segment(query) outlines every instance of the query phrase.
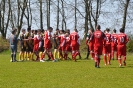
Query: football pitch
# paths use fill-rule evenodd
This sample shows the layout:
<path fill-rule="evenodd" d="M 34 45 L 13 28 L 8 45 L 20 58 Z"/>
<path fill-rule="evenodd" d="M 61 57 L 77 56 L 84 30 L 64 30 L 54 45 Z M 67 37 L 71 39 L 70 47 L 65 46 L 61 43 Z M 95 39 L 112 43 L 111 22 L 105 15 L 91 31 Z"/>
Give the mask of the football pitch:
<path fill-rule="evenodd" d="M 101 60 L 100 67 L 102 68 L 96 68 L 95 69 L 93 60 L 88 60 L 80 59 L 76 61 L 78 62 L 74 62 L 70 60 L 66 61 L 52 62 L 51 61 L 42 63 L 40 62 L 27 61 L 25 62 L 10 62 L 10 55 L 8 54 L 0 54 L 0 88 L 133 88 L 133 54 L 128 54 L 127 59 L 127 66 L 125 67 L 119 67 L 118 62 L 117 60 L 113 60 L 111 61 L 111 65 L 104 66 L 103 60 Z"/>

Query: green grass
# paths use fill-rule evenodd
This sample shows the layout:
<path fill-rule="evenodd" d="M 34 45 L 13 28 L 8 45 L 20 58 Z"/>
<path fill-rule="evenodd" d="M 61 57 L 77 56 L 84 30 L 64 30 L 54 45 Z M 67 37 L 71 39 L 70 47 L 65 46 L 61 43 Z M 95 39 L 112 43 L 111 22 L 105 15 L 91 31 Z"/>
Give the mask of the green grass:
<path fill-rule="evenodd" d="M 95 69 L 93 60 L 78 60 L 77 62 L 69 61 L 71 60 L 65 61 L 55 62 L 46 62 L 42 63 L 38 62 L 13 62 L 15 63 L 10 62 L 10 55 L 8 54 L 0 54 L 0 88 L 132 88 L 133 86 L 133 58 L 132 60 L 133 54 L 129 54 L 127 57 L 127 66 L 125 67 L 120 68 L 118 65 L 118 64 L 117 60 L 111 61 L 112 65 L 108 66 L 104 66 L 103 60 L 101 60 L 101 65 L 100 63 L 101 68 L 96 68 Z"/>

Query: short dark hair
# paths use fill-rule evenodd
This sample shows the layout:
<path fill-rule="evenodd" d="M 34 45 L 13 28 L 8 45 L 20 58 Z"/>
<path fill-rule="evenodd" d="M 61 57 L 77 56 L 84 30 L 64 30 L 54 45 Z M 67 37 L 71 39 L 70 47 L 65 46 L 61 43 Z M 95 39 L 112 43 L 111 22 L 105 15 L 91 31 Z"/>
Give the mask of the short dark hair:
<path fill-rule="evenodd" d="M 75 28 L 74 31 L 77 32 L 79 31 Z"/>
<path fill-rule="evenodd" d="M 13 34 L 17 31 L 16 27 L 15 29 L 14 27 L 11 32 Z"/>
<path fill-rule="evenodd" d="M 113 32 L 116 33 L 116 29 L 114 29 Z"/>
<path fill-rule="evenodd" d="M 120 30 L 119 31 L 123 33 L 124 33 L 124 28 L 120 28 Z"/>
<path fill-rule="evenodd" d="M 106 28 L 106 31 L 109 32 L 111 30 L 108 28 Z"/>
<path fill-rule="evenodd" d="M 31 26 L 30 25 L 27 29 L 27 31 L 30 31 L 31 30 Z"/>
<path fill-rule="evenodd" d="M 102 26 L 98 25 L 97 24 L 96 29 L 100 29 L 99 30 L 102 28 L 100 27 Z"/>
<path fill-rule="evenodd" d="M 52 27 L 48 27 L 48 30 L 51 30 L 49 29 L 53 30 L 53 28 Z"/>
<path fill-rule="evenodd" d="M 92 32 L 94 32 L 94 29 L 92 28 L 88 29 Z"/>

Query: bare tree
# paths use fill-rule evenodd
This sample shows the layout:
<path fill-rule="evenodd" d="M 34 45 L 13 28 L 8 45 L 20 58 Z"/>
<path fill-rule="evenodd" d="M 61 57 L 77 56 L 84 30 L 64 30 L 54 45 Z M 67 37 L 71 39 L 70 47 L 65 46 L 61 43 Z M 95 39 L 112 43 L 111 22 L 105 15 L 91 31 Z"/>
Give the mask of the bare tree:
<path fill-rule="evenodd" d="M 124 12 L 123 19 L 122 28 L 124 28 L 124 33 L 125 31 L 126 21 L 127 15 L 127 11 L 130 0 L 126 0 L 126 2 L 124 6 Z"/>
<path fill-rule="evenodd" d="M 32 26 L 32 15 L 31 8 L 31 4 L 30 0 L 27 1 L 27 5 L 26 12 L 24 14 L 25 18 L 26 16 L 27 22 L 28 27 Z M 27 13 L 27 14 L 26 15 L 26 13 Z"/>
<path fill-rule="evenodd" d="M 59 29 L 59 19 L 60 7 L 59 6 L 60 0 L 57 0 L 57 29 Z"/>
<path fill-rule="evenodd" d="M 62 8 L 62 13 L 61 11 L 62 19 L 62 30 L 66 29 L 64 30 L 66 30 L 67 28 L 66 24 L 65 15 L 64 4 L 64 0 L 61 0 Z"/>
<path fill-rule="evenodd" d="M 77 9 L 77 0 L 75 0 L 75 24 L 75 28 L 77 28 L 77 12 L 76 11 L 77 11 L 76 7 Z"/>
<path fill-rule="evenodd" d="M 10 3 L 11 5 L 10 0 L 8 0 L 8 6 L 6 6 L 6 1 L 4 0 L 2 0 L 0 4 L 1 9 L 0 14 L 0 30 L 2 37 L 2 38 L 6 38 L 7 31 L 9 23 L 10 16 L 11 12 L 11 7 Z M 8 7 L 7 13 L 6 12 L 6 7 Z M 7 14 L 7 17 L 8 16 L 7 18 L 5 14 Z"/>
<path fill-rule="evenodd" d="M 43 29 L 43 18 L 42 5 L 42 0 L 39 0 L 40 6 L 40 28 Z"/>
<path fill-rule="evenodd" d="M 51 0 L 46 0 L 47 10 L 47 27 L 50 27 L 50 6 Z"/>

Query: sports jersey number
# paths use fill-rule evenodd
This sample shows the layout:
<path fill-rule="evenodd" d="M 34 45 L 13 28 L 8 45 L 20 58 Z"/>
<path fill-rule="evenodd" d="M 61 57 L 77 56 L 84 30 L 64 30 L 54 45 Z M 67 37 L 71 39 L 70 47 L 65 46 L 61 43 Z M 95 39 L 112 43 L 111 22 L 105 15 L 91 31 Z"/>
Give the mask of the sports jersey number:
<path fill-rule="evenodd" d="M 120 42 L 123 43 L 124 41 L 124 37 L 120 37 Z"/>
<path fill-rule="evenodd" d="M 72 35 L 72 40 L 75 40 L 75 35 Z"/>

